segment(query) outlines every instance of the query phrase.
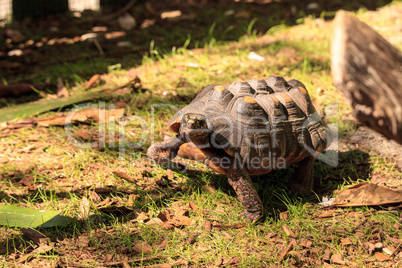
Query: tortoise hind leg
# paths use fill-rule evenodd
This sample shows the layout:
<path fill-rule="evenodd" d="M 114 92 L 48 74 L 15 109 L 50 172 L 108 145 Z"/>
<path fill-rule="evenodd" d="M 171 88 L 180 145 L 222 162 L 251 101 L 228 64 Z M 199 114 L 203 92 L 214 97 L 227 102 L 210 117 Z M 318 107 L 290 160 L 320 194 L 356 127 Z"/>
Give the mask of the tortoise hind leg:
<path fill-rule="evenodd" d="M 297 194 L 304 195 L 310 194 L 312 192 L 314 179 L 313 170 L 315 159 L 313 156 L 309 156 L 304 159 L 298 163 L 298 167 L 295 170 L 293 175 L 290 180 L 289 179 L 288 186 L 289 190 Z"/>
<path fill-rule="evenodd" d="M 233 187 L 239 199 L 242 204 L 247 210 L 240 216 L 251 221 L 254 223 L 261 219 L 263 215 L 263 207 L 262 202 L 257 192 L 252 183 L 250 175 L 246 169 L 236 164 L 232 164 L 228 171 L 227 175 L 229 184 Z"/>

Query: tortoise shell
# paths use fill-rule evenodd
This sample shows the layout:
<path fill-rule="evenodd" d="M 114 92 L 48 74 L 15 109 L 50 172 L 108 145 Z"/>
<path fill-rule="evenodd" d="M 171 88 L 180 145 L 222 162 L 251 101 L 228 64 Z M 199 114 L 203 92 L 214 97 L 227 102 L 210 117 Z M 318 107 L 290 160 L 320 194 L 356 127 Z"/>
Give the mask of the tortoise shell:
<path fill-rule="evenodd" d="M 251 175 L 267 173 L 272 170 L 284 168 L 303 159 L 309 155 L 313 155 L 324 150 L 329 143 L 327 135 L 327 127 L 315 110 L 305 86 L 299 80 L 292 80 L 286 81 L 282 76 L 271 76 L 263 80 L 252 79 L 245 82 L 234 82 L 228 86 L 216 85 L 209 85 L 201 90 L 189 105 L 185 106 L 172 117 L 169 123 L 169 128 L 179 134 L 181 121 L 188 114 L 198 114 L 206 117 L 209 131 L 209 142 L 207 146 L 201 149 L 208 155 L 214 153 L 220 157 L 226 155 L 240 157 Z"/>

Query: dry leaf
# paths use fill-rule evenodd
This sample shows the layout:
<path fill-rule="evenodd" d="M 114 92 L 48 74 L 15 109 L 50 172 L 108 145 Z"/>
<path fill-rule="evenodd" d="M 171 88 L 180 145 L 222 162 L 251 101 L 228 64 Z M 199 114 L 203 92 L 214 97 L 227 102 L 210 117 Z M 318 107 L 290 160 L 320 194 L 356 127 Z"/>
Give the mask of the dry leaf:
<path fill-rule="evenodd" d="M 226 259 L 221 263 L 224 265 L 234 265 L 239 263 L 240 262 L 240 258 L 238 257 L 231 257 L 230 259 Z"/>
<path fill-rule="evenodd" d="M 302 244 L 300 245 L 306 248 L 310 248 L 312 244 L 312 241 L 311 240 L 303 239 L 302 239 L 300 244 Z"/>
<path fill-rule="evenodd" d="M 329 248 L 326 248 L 322 258 L 323 261 L 329 261 L 331 257 L 331 252 Z"/>
<path fill-rule="evenodd" d="M 286 212 L 282 212 L 279 214 L 279 218 L 282 220 L 287 221 L 288 217 L 288 211 L 284 211 Z"/>
<path fill-rule="evenodd" d="M 93 137 L 93 136 L 90 132 L 79 130 L 75 130 L 74 132 L 74 136 L 77 136 L 84 140 L 95 140 L 93 139 L 97 137 Z"/>
<path fill-rule="evenodd" d="M 333 254 L 331 257 L 331 262 L 337 264 L 341 265 L 345 265 L 346 263 L 347 262 L 342 259 L 342 255 L 340 254 Z"/>
<path fill-rule="evenodd" d="M 184 216 L 176 217 L 175 219 L 175 223 L 173 223 L 177 226 L 187 226 L 191 225 L 191 221 L 192 222 L 190 218 L 186 216 L 182 215 Z"/>
<path fill-rule="evenodd" d="M 34 177 L 31 175 L 27 176 L 26 176 L 21 179 L 18 183 L 23 185 L 26 186 L 30 186 L 32 185 L 34 181 Z"/>
<path fill-rule="evenodd" d="M 221 266 L 223 263 L 224 259 L 222 257 L 218 257 L 214 263 L 215 266 Z"/>
<path fill-rule="evenodd" d="M 89 214 L 90 208 L 90 203 L 87 197 L 83 196 L 83 197 L 80 203 L 79 208 L 79 215 L 81 219 L 86 219 Z"/>
<path fill-rule="evenodd" d="M 77 111 L 73 111 L 65 115 L 44 119 L 40 119 L 36 121 L 37 125 L 47 127 L 51 125 L 63 126 L 70 123 L 90 123 L 92 122 L 102 124 L 114 121 L 124 115 L 124 108 L 112 110 L 108 110 L 95 108 L 81 110 Z"/>
<path fill-rule="evenodd" d="M 203 228 L 206 232 L 210 232 L 212 229 L 212 223 L 210 221 L 206 220 L 204 222 Z"/>
<path fill-rule="evenodd" d="M 21 228 L 20 230 L 23 234 L 26 237 L 38 244 L 45 239 L 47 239 L 50 243 L 50 239 L 45 236 L 45 235 L 34 229 L 30 227 L 28 228 Z"/>
<path fill-rule="evenodd" d="M 288 237 L 292 237 L 294 238 L 295 236 L 294 232 L 286 225 L 282 225 L 282 228 Z"/>
<path fill-rule="evenodd" d="M 173 179 L 174 178 L 174 174 L 172 170 L 171 169 L 167 169 L 166 172 L 166 176 L 167 174 L 168 178 Z"/>
<path fill-rule="evenodd" d="M 138 240 L 140 241 L 135 241 L 134 244 L 135 244 L 132 250 L 139 254 L 145 253 L 149 253 L 152 252 L 152 248 L 147 242 Z"/>
<path fill-rule="evenodd" d="M 280 264 L 283 261 L 287 255 L 289 251 L 291 251 L 294 246 L 296 246 L 296 240 L 294 239 L 292 239 L 286 248 L 281 252 L 279 260 L 278 260 Z"/>
<path fill-rule="evenodd" d="M 100 75 L 98 74 L 96 74 L 92 76 L 87 83 L 85 87 L 85 90 L 89 89 L 93 87 L 97 84 L 100 79 Z"/>
<path fill-rule="evenodd" d="M 351 245 L 352 243 L 350 239 L 348 238 L 341 238 L 340 241 L 341 239 L 341 244 L 344 245 Z"/>
<path fill-rule="evenodd" d="M 147 222 L 146 223 L 147 226 L 156 225 L 163 225 L 163 221 L 159 218 L 153 218 L 151 219 Z"/>
<path fill-rule="evenodd" d="M 199 244 L 198 246 L 198 250 L 202 252 L 206 252 L 206 251 L 210 250 L 210 246 L 206 246 L 202 244 Z"/>
<path fill-rule="evenodd" d="M 179 10 L 173 10 L 175 11 L 170 11 L 162 12 L 161 17 L 163 19 L 174 19 L 180 17 L 182 14 L 183 13 Z"/>
<path fill-rule="evenodd" d="M 379 252 L 375 252 L 375 257 L 380 261 L 386 261 L 390 259 L 389 257 L 384 254 Z"/>
<path fill-rule="evenodd" d="M 56 95 L 58 98 L 67 97 L 69 96 L 69 91 L 68 93 L 67 89 L 62 81 L 60 77 L 57 80 L 57 90 Z"/>
<path fill-rule="evenodd" d="M 369 183 L 361 183 L 359 184 L 348 188 L 348 189 L 341 191 L 336 199 L 333 203 L 334 206 L 344 207 L 353 206 L 372 206 L 388 204 L 397 203 L 402 203 L 402 194 L 400 193 L 384 187 Z"/>

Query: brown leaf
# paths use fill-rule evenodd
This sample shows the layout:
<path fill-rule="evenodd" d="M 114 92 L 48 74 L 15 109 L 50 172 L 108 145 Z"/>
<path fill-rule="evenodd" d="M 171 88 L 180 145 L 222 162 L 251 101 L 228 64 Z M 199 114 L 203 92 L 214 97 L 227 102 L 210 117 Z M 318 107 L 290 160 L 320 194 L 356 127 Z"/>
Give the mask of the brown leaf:
<path fill-rule="evenodd" d="M 278 260 L 280 264 L 283 260 L 284 260 L 289 251 L 291 251 L 291 250 L 295 245 L 296 247 L 296 240 L 294 239 L 292 239 L 284 251 L 281 252 L 279 260 Z"/>
<path fill-rule="evenodd" d="M 213 227 L 216 228 L 231 229 L 233 229 L 242 228 L 246 226 L 246 224 L 242 224 L 228 225 L 217 224 L 213 224 Z"/>
<path fill-rule="evenodd" d="M 174 224 L 177 226 L 187 226 L 191 225 L 192 222 L 190 218 L 186 216 L 182 215 L 184 216 L 176 217 L 175 220 L 176 220 Z"/>
<path fill-rule="evenodd" d="M 294 239 L 295 235 L 294 232 L 286 225 L 282 225 L 282 228 L 287 236 L 289 237 L 293 237 Z"/>
<path fill-rule="evenodd" d="M 32 185 L 34 181 L 34 177 L 31 175 L 27 176 L 24 176 L 18 183 L 23 185 L 26 186 L 30 186 Z"/>
<path fill-rule="evenodd" d="M 79 137 L 84 140 L 93 140 L 98 139 L 89 132 L 80 130 L 74 130 L 74 136 Z"/>
<path fill-rule="evenodd" d="M 90 200 L 96 203 L 100 203 L 102 200 L 100 196 L 95 192 L 94 191 L 90 191 L 89 193 L 88 191 L 88 196 Z"/>
<path fill-rule="evenodd" d="M 160 244 L 155 246 L 156 249 L 159 250 L 160 250 L 166 247 L 167 243 L 167 239 L 165 238 Z"/>
<path fill-rule="evenodd" d="M 119 177 L 120 177 L 125 180 L 132 183 L 136 183 L 136 179 L 135 179 L 126 173 L 121 171 L 116 170 L 111 173 Z"/>
<path fill-rule="evenodd" d="M 292 257 L 297 263 L 301 264 L 302 262 L 302 257 L 300 253 L 296 251 L 289 251 L 288 256 Z"/>
<path fill-rule="evenodd" d="M 68 93 L 67 89 L 62 81 L 63 80 L 59 77 L 57 80 L 57 90 L 56 95 L 58 98 L 67 97 L 69 96 L 69 91 Z"/>
<path fill-rule="evenodd" d="M 56 116 L 58 117 L 53 117 L 44 119 L 40 119 L 36 122 L 38 126 L 41 126 L 48 127 L 52 125 L 57 126 L 64 126 L 65 124 L 65 117 L 63 116 Z"/>
<path fill-rule="evenodd" d="M 196 210 L 198 209 L 196 205 L 194 203 L 190 202 L 189 203 L 189 207 L 190 205 L 191 209 Z"/>
<path fill-rule="evenodd" d="M 173 179 L 174 178 L 174 174 L 172 170 L 171 169 L 167 169 L 166 172 L 166 176 L 167 174 L 168 178 Z"/>
<path fill-rule="evenodd" d="M 48 127 L 51 125 L 63 126 L 69 123 L 93 123 L 91 122 L 102 124 L 114 121 L 124 115 L 124 108 L 111 110 L 108 110 L 93 108 L 83 110 L 75 111 L 68 114 L 68 117 L 64 115 L 54 117 L 45 119 L 40 119 L 36 121 L 37 125 L 40 126 Z"/>
<path fill-rule="evenodd" d="M 354 228 L 351 229 L 351 232 L 353 232 L 359 228 L 361 226 L 367 222 L 367 219 L 364 218 L 363 220 L 355 224 Z"/>
<path fill-rule="evenodd" d="M 331 256 L 331 252 L 329 248 L 326 248 L 322 258 L 323 261 L 327 261 L 328 262 L 330 260 Z"/>
<path fill-rule="evenodd" d="M 178 260 L 170 264 L 176 267 L 177 266 L 183 266 L 187 267 L 189 265 L 189 261 L 182 259 L 178 259 Z"/>
<path fill-rule="evenodd" d="M 239 257 L 235 256 L 237 257 L 232 257 L 229 259 L 227 259 L 223 260 L 222 264 L 225 265 L 234 265 L 239 263 L 240 261 L 240 257 Z"/>
<path fill-rule="evenodd" d="M 148 226 L 157 225 L 162 225 L 163 227 L 163 222 L 160 218 L 156 217 L 158 218 L 153 218 L 146 222 L 147 227 Z"/>
<path fill-rule="evenodd" d="M 329 212 L 325 212 L 318 215 L 318 218 L 325 218 L 332 217 L 334 216 L 334 212 L 332 211 L 327 211 Z"/>
<path fill-rule="evenodd" d="M 312 241 L 311 240 L 303 239 L 302 239 L 300 244 L 302 244 L 300 245 L 306 248 L 310 248 L 312 244 Z"/>
<path fill-rule="evenodd" d="M 210 232 L 212 229 L 212 223 L 210 221 L 206 220 L 204 222 L 203 228 L 206 232 Z"/>
<path fill-rule="evenodd" d="M 390 259 L 389 257 L 384 254 L 379 252 L 375 252 L 375 257 L 380 261 L 386 261 Z"/>
<path fill-rule="evenodd" d="M 365 234 L 362 232 L 356 232 L 355 235 L 357 237 L 363 239 L 365 238 Z"/>
<path fill-rule="evenodd" d="M 163 211 L 165 212 L 160 212 L 157 217 L 158 218 L 163 222 L 169 221 L 167 220 L 171 217 L 168 218 L 168 214 L 169 215 L 167 211 Z"/>
<path fill-rule="evenodd" d="M 331 205 L 342 207 L 357 206 L 370 206 L 370 205 L 374 206 L 387 204 L 400 203 L 402 202 L 402 193 L 400 193 L 384 187 L 369 183 L 361 183 L 359 184 L 348 188 L 348 189 L 341 191 L 336 199 Z"/>
<path fill-rule="evenodd" d="M 82 247 L 83 248 L 88 246 L 89 244 L 88 234 L 85 233 L 79 237 L 78 238 L 76 242 L 78 246 Z"/>
<path fill-rule="evenodd" d="M 163 223 L 162 222 L 162 226 L 166 229 L 169 230 L 173 228 L 174 228 L 175 224 L 172 222 L 168 221 Z"/>
<path fill-rule="evenodd" d="M 206 246 L 202 244 L 198 243 L 199 245 L 198 246 L 198 250 L 202 252 L 206 252 L 206 251 L 210 250 L 210 246 Z"/>
<path fill-rule="evenodd" d="M 196 234 L 192 234 L 187 240 L 188 245 L 189 244 L 192 244 L 196 242 L 196 239 L 198 236 L 197 232 Z"/>
<path fill-rule="evenodd" d="M 187 233 L 184 231 L 180 229 L 175 227 L 174 230 L 175 231 L 181 235 L 183 236 L 187 236 Z"/>
<path fill-rule="evenodd" d="M 94 75 L 90 78 L 86 84 L 85 89 L 86 90 L 87 90 L 93 87 L 97 84 L 100 79 L 100 75 L 98 74 L 96 74 Z"/>
<path fill-rule="evenodd" d="M 341 265 L 345 265 L 347 263 L 342 259 L 342 255 L 340 254 L 333 254 L 331 257 L 331 262 L 337 264 Z"/>
<path fill-rule="evenodd" d="M 81 219 L 86 219 L 88 217 L 90 209 L 90 203 L 87 197 L 83 196 L 79 206 L 79 215 Z"/>
<path fill-rule="evenodd" d="M 33 251 L 37 254 L 43 254 L 48 252 L 52 250 L 53 250 L 54 246 L 54 243 L 48 243 L 50 244 L 44 243 L 40 243 L 38 248 L 37 248 Z"/>
<path fill-rule="evenodd" d="M 34 229 L 30 227 L 28 228 L 22 228 L 20 229 L 24 236 L 28 238 L 38 244 L 42 241 L 43 242 L 44 242 L 43 239 L 48 239 L 50 243 L 50 239 L 45 236 L 45 235 Z"/>
<path fill-rule="evenodd" d="M 286 221 L 287 221 L 288 217 L 288 211 L 284 211 L 286 212 L 281 212 L 279 215 L 280 219 Z"/>
<path fill-rule="evenodd" d="M 214 263 L 214 265 L 219 267 L 220 266 L 223 264 L 224 259 L 222 257 L 218 257 Z"/>
<path fill-rule="evenodd" d="M 133 246 L 132 250 L 139 254 L 145 253 L 149 253 L 152 252 L 152 248 L 147 242 L 138 240 L 134 242 L 134 248 Z"/>
<path fill-rule="evenodd" d="M 350 239 L 351 238 L 345 237 L 347 238 L 341 238 L 340 240 L 342 245 L 351 245 L 352 243 Z"/>

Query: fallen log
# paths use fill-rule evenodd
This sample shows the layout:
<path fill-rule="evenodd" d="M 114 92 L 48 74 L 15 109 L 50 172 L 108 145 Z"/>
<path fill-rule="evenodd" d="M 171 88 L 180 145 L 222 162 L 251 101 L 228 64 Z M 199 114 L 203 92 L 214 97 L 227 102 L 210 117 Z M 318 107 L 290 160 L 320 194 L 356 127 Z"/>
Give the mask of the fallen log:
<path fill-rule="evenodd" d="M 354 110 L 355 117 L 363 124 L 382 134 L 388 139 L 392 139 L 402 144 L 402 56 L 401 52 L 367 25 L 348 13 L 342 10 L 337 12 L 334 23 L 334 29 L 331 47 L 331 62 L 332 74 L 335 86 L 341 90 L 350 103 Z"/>

